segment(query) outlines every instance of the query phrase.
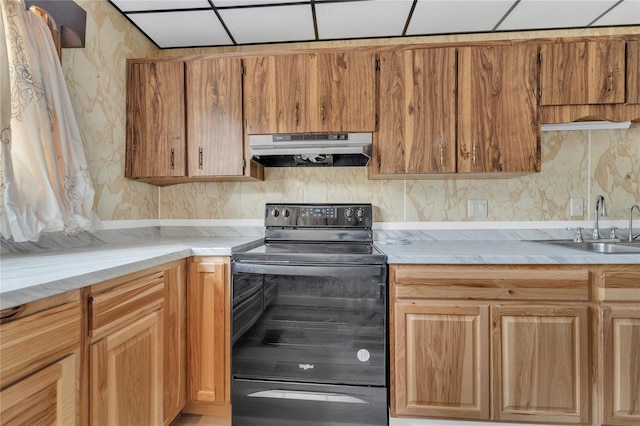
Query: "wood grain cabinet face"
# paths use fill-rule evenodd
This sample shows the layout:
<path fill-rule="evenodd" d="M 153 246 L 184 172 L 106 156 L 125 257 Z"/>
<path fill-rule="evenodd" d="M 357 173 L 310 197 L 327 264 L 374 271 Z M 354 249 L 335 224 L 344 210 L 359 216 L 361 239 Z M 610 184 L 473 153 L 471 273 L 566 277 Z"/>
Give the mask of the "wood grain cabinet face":
<path fill-rule="evenodd" d="M 510 306 L 492 306 L 491 311 L 492 335 L 492 402 L 494 419 L 501 421 L 512 421 L 576 423 L 584 424 L 588 421 L 589 409 L 588 389 L 589 358 L 588 343 L 588 307 L 514 305 Z"/>
<path fill-rule="evenodd" d="M 627 92 L 626 97 L 626 102 L 630 104 L 640 104 L 640 40 L 635 40 L 633 41 L 628 41 L 626 46 L 627 50 L 626 64 L 627 68 L 626 87 Z"/>
<path fill-rule="evenodd" d="M 531 43 L 515 45 L 500 45 L 465 47 L 459 49 L 458 64 L 458 172 L 496 172 L 513 173 L 536 172 L 540 171 L 541 154 L 540 139 L 540 127 L 538 123 L 538 101 L 536 96 L 538 75 L 537 66 L 537 45 Z"/>
<path fill-rule="evenodd" d="M 127 149 L 125 176 L 131 178 L 144 178 L 185 176 L 185 139 L 186 141 L 184 94 L 184 64 L 181 60 L 171 62 L 145 62 L 128 64 L 127 85 Z"/>
<path fill-rule="evenodd" d="M 599 41 L 548 43 L 541 45 L 541 105 L 615 104 L 625 102 L 625 40 L 603 40 Z"/>
<path fill-rule="evenodd" d="M 187 151 L 188 160 L 187 164 L 188 176 L 242 176 L 244 152 L 243 145 L 242 112 L 242 79 L 240 59 L 205 59 L 186 61 L 186 85 Z"/>
<path fill-rule="evenodd" d="M 244 90 L 244 106 L 247 134 L 335 132 L 362 132 L 375 130 L 375 63 L 373 54 L 350 52 L 317 53 L 244 58 L 243 62 L 245 67 Z"/>
<path fill-rule="evenodd" d="M 454 48 L 433 48 L 384 51 L 380 53 L 378 106 L 379 116 L 378 131 L 375 136 L 373 174 L 379 175 L 398 174 L 415 174 L 452 173 L 456 171 L 456 86 L 457 56 Z"/>
<path fill-rule="evenodd" d="M 189 261 L 189 279 L 187 292 L 188 304 L 188 393 L 187 412 L 225 416 L 230 414 L 230 274 L 229 258 L 196 258 Z"/>
<path fill-rule="evenodd" d="M 430 416 L 489 420 L 489 367 L 488 306 L 433 305 L 426 302 L 401 302 L 394 305 L 394 327 L 392 331 L 394 352 L 393 356 L 392 416 Z"/>

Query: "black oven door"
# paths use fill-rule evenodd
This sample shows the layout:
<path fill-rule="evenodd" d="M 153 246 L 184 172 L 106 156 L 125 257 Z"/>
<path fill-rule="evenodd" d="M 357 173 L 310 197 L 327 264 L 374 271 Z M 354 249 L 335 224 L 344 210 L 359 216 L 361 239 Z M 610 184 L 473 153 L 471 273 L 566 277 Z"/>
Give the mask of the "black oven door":
<path fill-rule="evenodd" d="M 386 354 L 387 276 L 386 265 L 300 265 L 233 262 L 232 266 L 234 299 L 232 365 L 233 379 L 241 379 L 343 385 L 386 386 Z M 236 297 L 236 293 L 244 293 L 244 298 Z"/>

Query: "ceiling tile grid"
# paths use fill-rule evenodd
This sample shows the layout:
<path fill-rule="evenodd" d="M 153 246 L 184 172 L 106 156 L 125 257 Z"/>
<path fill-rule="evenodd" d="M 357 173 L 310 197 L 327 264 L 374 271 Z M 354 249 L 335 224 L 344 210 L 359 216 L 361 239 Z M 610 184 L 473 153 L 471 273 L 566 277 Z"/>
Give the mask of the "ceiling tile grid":
<path fill-rule="evenodd" d="M 208 47 L 275 43 L 413 36 L 440 34 L 453 34 L 615 26 L 640 25 L 640 0 L 172 0 L 108 0 L 111 4 L 161 49 L 170 48 Z"/>

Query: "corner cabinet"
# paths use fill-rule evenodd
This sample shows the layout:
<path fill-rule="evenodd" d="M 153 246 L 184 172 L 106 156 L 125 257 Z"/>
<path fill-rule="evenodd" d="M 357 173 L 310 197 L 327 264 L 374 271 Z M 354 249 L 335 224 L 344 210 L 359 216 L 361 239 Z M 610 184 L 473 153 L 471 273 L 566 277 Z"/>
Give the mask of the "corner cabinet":
<path fill-rule="evenodd" d="M 7 425 L 19 424 L 24 425 L 49 424 L 69 425 L 84 424 L 80 419 L 80 353 L 81 331 L 81 310 L 78 290 L 70 293 L 19 307 L 15 312 L 11 309 L 3 310 L 0 331 L 2 342 L 0 346 L 0 423 Z M 24 315 L 35 305 L 37 311 Z"/>
<path fill-rule="evenodd" d="M 245 67 L 244 86 L 244 108 L 247 134 L 342 132 L 371 132 L 375 130 L 375 56 L 371 53 L 349 51 L 351 52 L 321 52 L 249 57 L 242 59 Z"/>
<path fill-rule="evenodd" d="M 262 167 L 251 165 L 245 145 L 242 118 L 242 67 L 240 58 L 203 58 L 186 60 L 128 60 L 127 82 L 127 137 L 125 177 L 159 185 L 196 181 L 243 180 L 263 179 Z"/>
<path fill-rule="evenodd" d="M 390 265 L 390 292 L 391 416 L 415 416 L 483 420 L 586 424 L 589 420 L 589 338 L 588 310 L 590 274 L 586 268 L 559 266 L 538 266 Z"/>
<path fill-rule="evenodd" d="M 194 414 L 211 415 L 227 418 L 231 416 L 230 395 L 230 350 L 231 346 L 230 299 L 230 259 L 226 257 L 195 257 L 188 260 L 188 332 L 187 336 L 188 348 L 188 398 L 184 412 Z"/>

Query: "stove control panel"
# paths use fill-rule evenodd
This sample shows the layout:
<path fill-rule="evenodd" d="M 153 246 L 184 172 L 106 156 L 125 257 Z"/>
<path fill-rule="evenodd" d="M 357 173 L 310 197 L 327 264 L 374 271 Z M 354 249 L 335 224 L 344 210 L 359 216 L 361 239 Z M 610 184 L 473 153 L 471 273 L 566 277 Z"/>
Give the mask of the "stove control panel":
<path fill-rule="evenodd" d="M 265 215 L 265 226 L 270 227 L 309 227 L 313 228 L 332 227 L 350 227 L 371 228 L 372 224 L 372 204 L 267 204 Z"/>

